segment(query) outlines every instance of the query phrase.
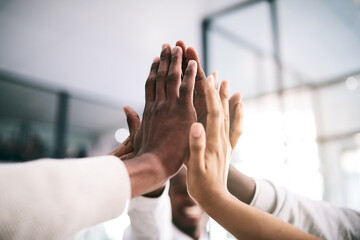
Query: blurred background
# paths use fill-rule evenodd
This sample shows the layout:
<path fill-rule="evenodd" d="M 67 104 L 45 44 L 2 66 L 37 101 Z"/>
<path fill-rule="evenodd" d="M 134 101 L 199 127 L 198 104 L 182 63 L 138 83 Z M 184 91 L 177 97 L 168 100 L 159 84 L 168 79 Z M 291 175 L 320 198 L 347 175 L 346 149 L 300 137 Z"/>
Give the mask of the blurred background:
<path fill-rule="evenodd" d="M 231 161 L 243 172 L 249 176 L 268 179 L 294 192 L 314 199 L 330 201 L 335 204 L 360 210 L 360 93 L 360 0 L 255 0 L 251 1 L 231 0 L 136 1 L 110 0 L 47 1 L 43 0 L 0 0 L 0 160 L 6 162 L 18 162 L 47 157 L 59 158 L 72 157 L 82 157 L 106 154 L 126 138 L 128 134 L 125 116 L 121 107 L 128 105 L 132 107 L 141 115 L 144 104 L 144 85 L 153 58 L 159 54 L 162 44 L 168 42 L 173 46 L 178 39 L 197 49 L 207 74 L 218 70 L 220 79 L 229 79 L 231 93 L 242 91 L 244 98 L 244 133 Z M 104 225 L 109 239 L 120 239 L 123 230 L 129 222 L 125 215 Z M 212 224 L 212 239 L 225 239 L 219 236 L 218 226 Z"/>

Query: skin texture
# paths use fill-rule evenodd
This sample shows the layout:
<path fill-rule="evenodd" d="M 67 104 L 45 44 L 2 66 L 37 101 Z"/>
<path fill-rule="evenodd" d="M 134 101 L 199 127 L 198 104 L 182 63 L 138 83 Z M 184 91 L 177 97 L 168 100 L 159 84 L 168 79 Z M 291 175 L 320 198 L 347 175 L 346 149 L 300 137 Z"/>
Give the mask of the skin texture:
<path fill-rule="evenodd" d="M 170 181 L 170 186 L 169 193 L 171 204 L 172 217 L 172 221 L 177 227 L 180 230 L 189 236 L 194 239 L 199 239 L 201 233 L 205 230 L 206 224 L 208 218 L 204 211 L 189 195 L 187 191 L 186 178 L 187 172 L 185 168 L 181 168 L 181 169 Z"/>
<path fill-rule="evenodd" d="M 131 121 L 131 132 L 135 132 L 133 136 L 129 136 L 132 147 L 131 151 L 128 141 L 124 145 L 129 152 L 124 163 L 129 173 L 132 192 L 131 196 L 135 197 L 158 189 L 167 179 L 175 174 L 182 166 L 185 155 L 188 150 L 188 134 L 192 123 L 196 121 L 196 115 L 193 103 L 193 95 L 197 64 L 195 61 L 189 61 L 184 74 L 182 82 L 181 79 L 182 49 L 176 46 L 172 51 L 169 44 L 164 44 L 161 53 L 160 58 L 155 58 L 151 67 L 150 73 L 145 86 L 146 100 L 142 121 L 139 128 L 137 122 Z M 130 107 L 124 108 L 128 118 L 134 119 L 137 115 Z M 124 151 L 120 148 L 115 150 L 111 153 L 119 157 Z M 129 156 L 133 157 L 136 154 L 137 155 L 129 160 Z"/>
<path fill-rule="evenodd" d="M 189 137 L 190 147 L 190 159 L 187 164 L 188 172 L 188 176 L 187 181 L 189 194 L 198 202 L 207 213 L 221 225 L 239 239 L 318 239 L 314 237 L 271 215 L 251 207 L 240 201 L 229 192 L 227 188 L 227 177 L 230 158 L 231 146 L 229 136 L 230 123 L 228 107 L 228 95 L 227 84 L 222 85 L 220 89 L 220 100 L 214 85 L 214 80 L 211 75 L 206 81 L 206 87 L 205 91 L 208 111 L 207 118 L 206 134 L 204 127 L 199 123 L 194 123 L 191 128 Z"/>

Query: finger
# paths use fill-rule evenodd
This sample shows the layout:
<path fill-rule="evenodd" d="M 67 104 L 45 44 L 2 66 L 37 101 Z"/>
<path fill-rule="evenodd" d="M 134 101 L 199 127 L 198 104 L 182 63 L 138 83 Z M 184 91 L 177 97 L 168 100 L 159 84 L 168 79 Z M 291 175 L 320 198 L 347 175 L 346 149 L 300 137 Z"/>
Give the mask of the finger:
<path fill-rule="evenodd" d="M 241 102 L 236 105 L 234 113 L 234 119 L 230 127 L 230 143 L 233 150 L 235 148 L 238 141 L 243 132 L 243 103 Z"/>
<path fill-rule="evenodd" d="M 196 94 L 203 97 L 205 94 L 205 84 L 206 76 L 201 66 L 200 61 L 195 49 L 193 47 L 189 47 L 186 51 L 186 55 L 188 60 L 193 60 L 197 62 L 198 66 L 196 77 L 196 81 L 195 86 Z"/>
<path fill-rule="evenodd" d="M 165 88 L 166 82 L 165 82 L 168 71 L 170 61 L 171 53 L 171 48 L 169 44 L 163 44 L 162 49 L 160 57 L 160 62 L 156 76 L 155 80 L 156 82 L 156 92 L 155 101 L 160 101 L 165 100 L 166 95 L 165 94 Z"/>
<path fill-rule="evenodd" d="M 130 107 L 129 106 L 125 106 L 123 109 L 125 113 L 127 118 L 127 122 L 130 134 L 130 138 L 132 138 L 135 134 L 140 126 L 141 122 L 139 117 L 135 110 L 134 110 Z"/>
<path fill-rule="evenodd" d="M 197 68 L 197 64 L 195 61 L 191 60 L 192 61 L 189 61 L 187 68 L 185 72 L 184 78 L 180 86 L 180 100 L 185 103 L 192 104 L 193 102 L 193 96 L 195 79 Z"/>
<path fill-rule="evenodd" d="M 213 72 L 212 74 L 214 77 L 214 84 L 217 91 L 219 87 L 218 84 L 218 72 Z"/>
<path fill-rule="evenodd" d="M 195 123 L 197 122 L 193 123 L 191 127 L 189 136 L 190 154 L 189 162 L 187 163 L 187 167 L 190 172 L 188 174 L 192 171 L 203 170 L 205 170 L 205 158 L 204 158 L 206 146 L 206 137 L 204 129 L 201 123 Z"/>
<path fill-rule="evenodd" d="M 234 93 L 229 100 L 229 104 L 230 124 L 230 142 L 233 150 L 238 140 L 242 133 L 243 129 L 243 111 L 242 104 L 240 105 L 240 109 L 237 109 L 238 104 L 241 103 L 242 97 L 243 97 L 241 93 Z M 236 122 L 235 124 L 235 117 L 237 117 Z"/>
<path fill-rule="evenodd" d="M 145 96 L 146 104 L 153 102 L 155 99 L 155 85 L 156 87 L 155 78 L 158 70 L 160 59 L 159 57 L 155 57 L 151 66 L 151 69 L 147 80 L 145 86 Z"/>
<path fill-rule="evenodd" d="M 130 139 L 130 135 L 127 139 L 111 152 L 110 151 L 109 155 L 113 155 L 119 157 L 123 155 L 127 154 L 133 151 L 133 148 Z"/>
<path fill-rule="evenodd" d="M 223 81 L 221 84 L 219 93 L 223 110 L 224 116 L 223 114 L 224 122 L 224 126 L 226 135 L 228 138 L 229 134 L 230 123 L 229 114 L 229 98 L 228 81 Z"/>
<path fill-rule="evenodd" d="M 222 107 L 220 103 L 220 100 L 219 95 L 214 86 L 214 79 L 212 75 L 210 75 L 206 80 L 206 86 L 205 91 L 207 112 L 206 131 L 207 146 L 209 146 L 209 149 L 216 149 L 217 142 L 219 137 L 219 133 L 221 129 L 221 122 L 223 118 L 222 111 L 223 113 Z"/>
<path fill-rule="evenodd" d="M 181 81 L 181 73 L 182 53 L 182 48 L 175 46 L 172 52 L 171 61 L 169 68 L 168 74 L 166 80 L 166 88 L 167 100 L 168 98 L 171 102 L 172 101 L 176 100 L 179 96 L 179 88 Z"/>
<path fill-rule="evenodd" d="M 186 54 L 186 45 L 184 41 L 179 40 L 179 41 L 176 42 L 176 46 L 178 46 L 182 48 L 182 54 L 183 52 L 182 61 L 182 74 L 184 74 L 188 64 L 188 60 Z"/>
<path fill-rule="evenodd" d="M 122 156 L 120 156 L 120 159 L 124 161 L 127 160 L 128 160 L 135 157 L 136 155 L 136 153 L 135 152 L 131 152 Z"/>

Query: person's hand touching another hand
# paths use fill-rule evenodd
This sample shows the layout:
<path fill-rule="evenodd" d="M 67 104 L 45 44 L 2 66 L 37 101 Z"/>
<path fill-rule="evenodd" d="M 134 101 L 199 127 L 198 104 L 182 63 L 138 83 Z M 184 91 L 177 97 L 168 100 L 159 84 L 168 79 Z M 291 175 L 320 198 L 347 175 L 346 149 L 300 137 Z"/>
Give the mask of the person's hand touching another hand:
<path fill-rule="evenodd" d="M 194 106 L 196 110 L 197 116 L 197 121 L 203 124 L 206 129 L 207 113 L 208 113 L 205 93 L 206 83 L 206 76 L 204 71 L 200 63 L 200 59 L 194 47 L 186 47 L 186 44 L 181 40 L 176 42 L 176 45 L 182 48 L 183 54 L 182 68 L 184 73 L 188 62 L 192 60 L 197 62 L 198 67 L 197 68 L 194 95 Z M 233 150 L 234 149 L 238 140 L 242 133 L 242 120 L 243 116 L 242 111 L 242 102 L 241 104 L 242 94 L 240 93 L 234 93 L 229 100 L 230 127 L 230 142 Z M 218 76 L 217 72 L 212 73 L 214 80 L 215 87 L 218 91 Z"/>
<path fill-rule="evenodd" d="M 138 161 L 133 160 L 124 162 L 128 169 L 130 177 L 135 176 L 140 169 L 148 168 L 148 173 L 142 176 L 141 181 L 134 182 L 131 189 L 143 189 L 132 193 L 132 197 L 152 191 L 161 186 L 165 181 L 179 170 L 183 163 L 186 152 L 188 152 L 188 135 L 192 123 L 196 121 L 196 115 L 193 103 L 193 92 L 197 65 L 195 61 L 189 61 L 184 74 L 183 80 L 181 81 L 182 48 L 176 46 L 172 51 L 168 44 L 164 44 L 160 57 L 154 59 L 149 76 L 146 83 L 145 95 L 146 101 L 142 120 L 140 128 L 136 132 L 133 142 L 134 150 L 137 154 Z M 143 159 L 140 163 L 140 158 Z"/>
<path fill-rule="evenodd" d="M 231 151 L 230 134 L 230 124 L 228 92 L 227 82 L 222 82 L 219 95 L 214 84 L 214 77 L 211 76 L 206 79 L 205 92 L 207 108 L 206 133 L 202 124 L 198 123 L 194 123 L 191 128 L 189 136 L 190 152 L 190 158 L 186 165 L 188 169 L 187 180 L 189 195 L 194 198 L 209 215 L 238 239 L 318 239 L 269 214 L 249 206 L 240 201 L 229 192 L 226 185 L 229 164 Z"/>
<path fill-rule="evenodd" d="M 230 124 L 229 116 L 228 81 L 222 82 L 219 94 L 216 89 L 213 75 L 210 75 L 205 82 L 205 92 L 207 108 L 207 117 L 206 134 L 202 123 L 194 123 L 191 128 L 189 140 L 190 146 L 190 158 L 187 163 L 188 173 L 188 190 L 190 195 L 206 210 L 206 205 L 211 204 L 212 199 L 216 201 L 216 196 L 223 195 L 229 195 L 226 185 L 229 162 L 232 149 L 229 138 Z"/>

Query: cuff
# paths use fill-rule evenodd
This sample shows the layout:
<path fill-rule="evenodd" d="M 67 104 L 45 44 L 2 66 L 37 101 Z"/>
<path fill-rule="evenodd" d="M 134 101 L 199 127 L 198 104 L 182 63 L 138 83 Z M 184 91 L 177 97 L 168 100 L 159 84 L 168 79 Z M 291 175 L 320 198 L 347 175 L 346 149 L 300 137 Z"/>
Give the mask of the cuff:
<path fill-rule="evenodd" d="M 155 209 L 164 204 L 164 202 L 167 202 L 169 198 L 168 194 L 169 188 L 169 181 L 167 181 L 166 184 L 165 188 L 163 192 L 159 197 L 153 198 L 152 198 L 141 196 L 136 197 L 130 200 L 129 205 L 128 211 L 130 212 L 135 209 L 138 211 L 147 212 L 153 211 Z"/>
<path fill-rule="evenodd" d="M 252 206 L 256 208 L 266 212 L 271 213 L 275 210 L 277 198 L 276 195 L 276 191 L 274 185 L 270 182 L 266 180 L 256 179 L 254 179 L 256 184 L 256 188 L 254 197 L 250 204 L 250 206 Z"/>

